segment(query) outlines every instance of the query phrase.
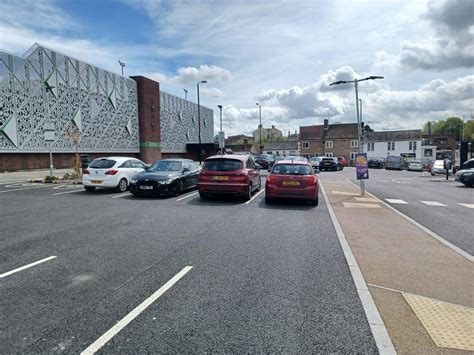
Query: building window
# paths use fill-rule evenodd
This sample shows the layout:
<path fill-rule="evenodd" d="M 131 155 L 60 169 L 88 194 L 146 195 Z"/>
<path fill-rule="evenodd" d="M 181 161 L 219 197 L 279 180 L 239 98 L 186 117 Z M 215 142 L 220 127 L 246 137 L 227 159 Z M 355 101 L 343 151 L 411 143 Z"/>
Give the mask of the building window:
<path fill-rule="evenodd" d="M 413 146 L 411 140 L 409 143 L 409 149 L 410 151 L 413 150 Z"/>
<path fill-rule="evenodd" d="M 387 150 L 390 151 L 391 149 L 391 142 L 387 142 Z"/>
<path fill-rule="evenodd" d="M 393 152 L 395 149 L 395 142 L 391 142 L 391 147 Z"/>
<path fill-rule="evenodd" d="M 309 142 L 302 142 L 302 148 L 305 149 L 309 149 Z"/>
<path fill-rule="evenodd" d="M 319 157 L 319 153 L 315 153 L 317 154 L 314 154 L 314 157 Z"/>
<path fill-rule="evenodd" d="M 387 150 L 390 150 L 388 151 L 393 150 L 391 151 L 395 150 L 395 142 L 387 142 Z"/>
<path fill-rule="evenodd" d="M 333 148 L 333 141 L 326 141 L 325 143 L 325 147 L 328 148 Z"/>
<path fill-rule="evenodd" d="M 367 150 L 370 151 L 374 151 L 374 143 L 369 142 L 367 145 Z"/>
<path fill-rule="evenodd" d="M 416 151 L 417 147 L 417 143 L 415 140 L 413 143 L 413 151 Z"/>
<path fill-rule="evenodd" d="M 272 155 L 272 152 L 271 151 L 267 151 L 266 154 Z"/>
<path fill-rule="evenodd" d="M 358 140 L 351 140 L 350 146 L 353 147 L 358 147 Z"/>
<path fill-rule="evenodd" d="M 358 153 L 356 152 L 351 152 L 350 155 L 350 159 L 353 160 L 355 159 Z"/>
<path fill-rule="evenodd" d="M 289 155 L 296 155 L 296 151 L 289 151 Z"/>
<path fill-rule="evenodd" d="M 333 157 L 333 153 L 326 153 L 325 156 L 328 157 Z"/>
<path fill-rule="evenodd" d="M 307 153 L 303 153 L 302 156 L 306 158 L 309 158 L 309 154 Z"/>

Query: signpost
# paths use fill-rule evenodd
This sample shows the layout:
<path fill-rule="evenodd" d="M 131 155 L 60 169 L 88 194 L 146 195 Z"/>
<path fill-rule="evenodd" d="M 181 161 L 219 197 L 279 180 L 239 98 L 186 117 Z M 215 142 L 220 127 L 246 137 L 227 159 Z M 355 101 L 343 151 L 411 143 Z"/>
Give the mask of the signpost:
<path fill-rule="evenodd" d="M 221 150 L 221 156 L 223 151 L 223 150 L 225 147 L 225 132 L 221 131 L 219 133 L 219 147 Z"/>
<path fill-rule="evenodd" d="M 52 144 L 55 140 L 55 133 L 54 122 L 46 122 L 44 126 L 44 138 L 46 142 L 49 142 L 50 165 L 50 178 L 52 178 L 53 174 L 53 169 L 52 148 Z"/>
<path fill-rule="evenodd" d="M 358 153 L 355 160 L 356 162 L 356 168 L 357 180 L 364 180 L 369 178 L 368 165 L 367 154 L 365 153 Z"/>

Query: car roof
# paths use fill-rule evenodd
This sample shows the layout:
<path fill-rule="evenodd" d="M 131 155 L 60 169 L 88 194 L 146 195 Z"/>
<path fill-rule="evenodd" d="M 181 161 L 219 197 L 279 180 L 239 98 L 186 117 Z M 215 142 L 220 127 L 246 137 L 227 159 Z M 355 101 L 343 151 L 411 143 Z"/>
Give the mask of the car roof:
<path fill-rule="evenodd" d="M 119 161 L 127 160 L 131 159 L 140 160 L 134 157 L 127 157 L 113 156 L 109 156 L 107 157 L 100 157 L 93 159 L 96 160 L 114 160 L 118 162 Z"/>
<path fill-rule="evenodd" d="M 166 158 L 164 159 L 159 159 L 155 161 L 193 161 L 189 159 L 179 158 Z"/>
<path fill-rule="evenodd" d="M 249 155 L 216 155 L 206 158 L 205 160 L 224 159 L 230 159 L 234 160 L 245 161 L 248 159 Z"/>
<path fill-rule="evenodd" d="M 310 165 L 309 162 L 301 160 L 280 160 L 275 163 L 275 165 L 284 165 L 288 164 L 293 165 Z"/>

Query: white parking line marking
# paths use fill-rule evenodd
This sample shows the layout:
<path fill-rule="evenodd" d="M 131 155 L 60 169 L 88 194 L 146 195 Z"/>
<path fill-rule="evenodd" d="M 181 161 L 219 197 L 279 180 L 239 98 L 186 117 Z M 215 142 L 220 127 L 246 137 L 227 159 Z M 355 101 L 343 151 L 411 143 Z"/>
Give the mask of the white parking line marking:
<path fill-rule="evenodd" d="M 447 207 L 447 205 L 436 201 L 422 201 L 420 200 L 421 203 L 431 206 L 446 207 Z"/>
<path fill-rule="evenodd" d="M 186 199 L 186 198 L 194 196 L 198 194 L 198 192 L 195 192 L 190 194 L 177 199 L 176 201 L 180 201 Z"/>
<path fill-rule="evenodd" d="M 19 181 L 4 181 L 0 182 L 0 185 L 17 184 L 20 184 L 25 182 L 21 180 Z"/>
<path fill-rule="evenodd" d="M 65 194 L 67 194 L 80 192 L 84 191 L 82 189 L 80 190 L 68 191 L 57 193 L 52 194 L 52 196 L 55 196 Z"/>
<path fill-rule="evenodd" d="M 117 194 L 111 197 L 112 198 L 119 198 L 124 197 L 131 196 L 131 194 L 123 193 L 119 193 L 121 194 Z"/>
<path fill-rule="evenodd" d="M 7 272 L 2 274 L 0 274 L 0 278 L 3 278 L 10 275 L 26 269 L 45 262 L 55 258 L 58 256 L 51 256 L 46 258 L 45 258 L 32 263 L 18 268 Z"/>
<path fill-rule="evenodd" d="M 32 186 L 34 187 L 29 187 L 16 189 L 1 191 L 0 192 L 0 193 L 4 193 L 18 191 L 31 189 L 35 189 L 45 187 L 49 187 L 47 186 Z"/>
<path fill-rule="evenodd" d="M 401 199 L 389 199 L 385 198 L 386 201 L 392 204 L 407 204 L 409 203 Z"/>
<path fill-rule="evenodd" d="M 259 195 L 266 190 L 264 189 L 262 189 L 252 197 L 249 201 L 245 202 L 245 204 L 249 204 L 250 203 Z"/>
<path fill-rule="evenodd" d="M 110 340 L 145 310 L 168 290 L 176 283 L 187 273 L 194 267 L 190 266 L 186 266 L 177 274 L 158 290 L 124 317 L 124 318 L 117 323 L 88 347 L 80 353 L 82 354 L 80 355 L 93 354 L 99 350 Z"/>
<path fill-rule="evenodd" d="M 469 208 L 474 209 L 474 204 L 461 203 L 457 203 L 457 204 L 462 206 L 465 207 Z"/>

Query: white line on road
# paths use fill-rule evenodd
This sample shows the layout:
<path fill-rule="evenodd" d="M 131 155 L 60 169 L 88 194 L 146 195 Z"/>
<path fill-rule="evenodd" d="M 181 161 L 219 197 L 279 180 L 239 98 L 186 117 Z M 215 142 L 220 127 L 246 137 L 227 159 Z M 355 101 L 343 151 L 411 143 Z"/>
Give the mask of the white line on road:
<path fill-rule="evenodd" d="M 420 229 L 438 241 L 451 249 L 455 252 L 469 260 L 469 261 L 474 262 L 474 256 L 473 256 L 451 243 L 413 219 L 409 217 L 387 203 L 378 198 L 370 192 L 366 191 L 367 194 L 373 197 L 379 201 L 385 206 L 402 217 L 407 220 Z M 350 178 L 345 180 L 358 188 L 359 186 L 350 181 Z"/>
<path fill-rule="evenodd" d="M 130 193 L 126 194 L 128 193 L 120 193 L 118 194 L 117 194 L 111 197 L 111 198 L 115 198 L 128 197 L 132 195 Z"/>
<path fill-rule="evenodd" d="M 337 235 L 350 270 L 353 279 L 360 299 L 364 309 L 371 330 L 380 354 L 396 354 L 396 352 L 383 321 L 371 295 L 364 278 L 345 236 L 326 193 L 322 182 L 320 182 L 321 190 L 328 209 L 329 214 Z"/>
<path fill-rule="evenodd" d="M 17 184 L 20 184 L 26 182 L 22 180 L 18 181 L 18 180 L 16 181 L 2 181 L 1 180 L 0 185 Z"/>
<path fill-rule="evenodd" d="M 17 191 L 32 189 L 35 189 L 45 187 L 49 187 L 47 186 L 32 186 L 34 187 L 29 187 L 16 189 L 1 191 L 0 192 L 1 193 L 5 193 Z"/>
<path fill-rule="evenodd" d="M 99 350 L 110 340 L 131 322 L 176 283 L 187 273 L 192 269 L 192 266 L 186 266 L 177 274 L 158 290 L 124 317 L 124 318 L 117 323 L 88 347 L 80 353 L 82 354 L 80 355 L 93 354 Z"/>
<path fill-rule="evenodd" d="M 385 198 L 386 201 L 392 204 L 407 204 L 409 203 L 401 199 L 389 199 Z"/>
<path fill-rule="evenodd" d="M 2 274 L 0 274 L 0 278 L 2 278 L 10 275 L 15 273 L 26 269 L 39 264 L 50 260 L 56 258 L 56 256 L 52 256 L 45 258 L 32 263 L 18 268 L 7 272 Z"/>
<path fill-rule="evenodd" d="M 424 201 L 420 200 L 421 203 L 431 206 L 446 207 L 447 207 L 447 205 L 436 201 Z"/>
<path fill-rule="evenodd" d="M 474 204 L 460 203 L 456 203 L 459 205 L 469 208 L 474 209 Z"/>
<path fill-rule="evenodd" d="M 180 201 L 186 199 L 186 198 L 194 196 L 198 194 L 198 192 L 195 192 L 190 194 L 177 199 L 176 201 Z"/>
<path fill-rule="evenodd" d="M 83 192 L 82 188 L 81 190 L 68 191 L 57 193 L 52 194 L 52 196 L 55 196 L 65 194 L 75 193 L 79 192 Z"/>
<path fill-rule="evenodd" d="M 245 202 L 245 204 L 249 204 L 250 203 L 259 195 L 266 190 L 264 189 L 261 190 L 252 197 L 249 201 Z"/>

